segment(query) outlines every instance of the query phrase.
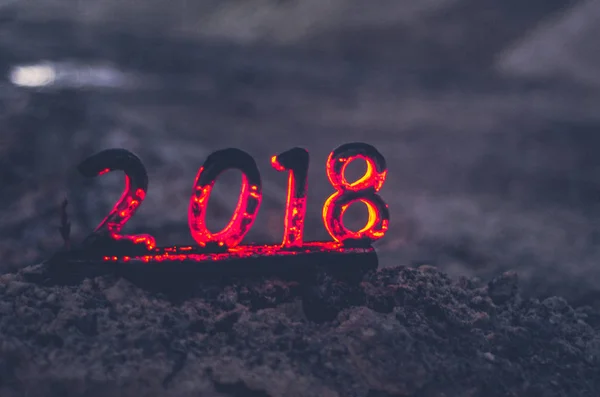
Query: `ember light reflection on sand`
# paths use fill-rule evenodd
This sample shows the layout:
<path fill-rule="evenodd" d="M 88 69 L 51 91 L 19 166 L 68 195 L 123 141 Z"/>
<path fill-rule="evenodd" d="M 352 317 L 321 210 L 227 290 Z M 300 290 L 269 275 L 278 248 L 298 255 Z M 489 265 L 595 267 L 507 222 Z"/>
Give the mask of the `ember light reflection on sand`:
<path fill-rule="evenodd" d="M 105 262 L 211 262 L 262 257 L 294 257 L 305 255 L 329 253 L 334 254 L 373 253 L 372 243 L 384 237 L 389 225 L 389 207 L 378 194 L 388 174 L 385 159 L 373 146 L 363 143 L 349 143 L 336 148 L 327 158 L 326 173 L 335 192 L 327 198 L 322 209 L 323 222 L 333 241 L 305 242 L 303 234 L 307 205 L 309 153 L 303 148 L 294 148 L 271 158 L 271 165 L 275 170 L 288 173 L 288 184 L 284 220 L 284 232 L 281 244 L 240 245 L 256 220 L 262 198 L 261 175 L 254 159 L 246 152 L 233 148 L 216 151 L 209 156 L 199 170 L 195 179 L 188 212 L 188 226 L 197 246 L 157 247 L 155 237 L 146 234 L 136 235 L 121 234 L 122 229 L 133 216 L 146 197 L 149 182 L 146 170 L 139 157 L 124 149 L 111 149 L 100 152 L 83 161 L 78 168 L 85 177 L 94 177 L 117 170 L 125 172 L 125 189 L 113 208 L 78 250 L 78 259 L 95 258 Z M 229 222 L 222 230 L 215 232 L 209 230 L 206 223 L 206 212 L 212 189 L 219 175 L 230 168 L 242 172 L 242 183 L 237 204 Z M 368 208 L 368 219 L 364 227 L 356 231 L 349 230 L 344 224 L 344 215 L 351 204 L 362 203 Z M 346 168 L 351 162 L 361 159 L 368 165 L 365 174 L 355 182 L 349 182 L 346 177 Z"/>

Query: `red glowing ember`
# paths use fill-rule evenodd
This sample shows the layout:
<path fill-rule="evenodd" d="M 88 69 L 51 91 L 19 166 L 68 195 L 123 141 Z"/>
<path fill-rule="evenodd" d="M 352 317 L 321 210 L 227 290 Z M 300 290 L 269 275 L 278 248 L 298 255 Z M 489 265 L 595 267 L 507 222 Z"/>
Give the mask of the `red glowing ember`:
<path fill-rule="evenodd" d="M 342 243 L 350 239 L 357 240 L 365 239 L 375 241 L 383 237 L 388 228 L 389 220 L 388 206 L 377 193 L 382 187 L 386 179 L 387 171 L 385 160 L 381 154 L 372 146 L 364 145 L 349 144 L 341 146 L 329 155 L 326 168 L 327 175 L 336 192 L 329 197 L 323 206 L 323 217 L 326 229 L 334 240 Z M 355 202 L 363 202 L 367 207 L 369 216 L 366 226 L 357 232 L 350 231 L 343 225 L 343 216 L 348 207 Z M 367 169 L 365 175 L 355 182 L 349 183 L 345 177 L 345 169 L 353 160 L 362 159 L 366 161 Z"/>
<path fill-rule="evenodd" d="M 284 235 L 282 245 L 284 247 L 300 247 L 303 243 L 303 234 L 306 209 L 307 183 L 309 156 L 306 150 L 299 148 L 295 148 L 278 155 L 280 156 L 272 156 L 271 163 L 274 168 L 279 171 L 289 171 L 287 195 L 284 222 Z"/>
<path fill-rule="evenodd" d="M 149 235 L 120 235 L 123 226 L 128 222 L 145 198 L 148 185 L 148 179 L 146 169 L 138 157 L 123 149 L 113 149 L 104 151 L 91 156 L 79 165 L 78 169 L 84 176 L 91 177 L 101 175 L 116 170 L 125 172 L 125 188 L 121 196 L 110 212 L 96 228 L 93 235 L 108 233 L 113 240 L 128 240 L 136 244 L 143 244 L 150 250 L 156 247 L 155 238 Z"/>
<path fill-rule="evenodd" d="M 238 245 L 249 231 L 255 220 L 262 198 L 262 185 L 259 171 L 253 158 L 248 154 L 238 149 L 226 149 L 211 154 L 198 172 L 194 185 L 194 190 L 190 202 L 188 218 L 189 225 L 192 236 L 197 243 L 203 247 L 213 242 L 219 246 L 234 247 Z M 242 174 L 242 183 L 241 190 L 237 205 L 230 221 L 222 230 L 216 233 L 211 233 L 206 226 L 205 215 L 210 194 L 218 176 L 226 170 L 232 168 L 240 170 Z"/>
<path fill-rule="evenodd" d="M 241 259 L 262 256 L 275 256 L 280 257 L 324 253 L 363 253 L 372 252 L 373 248 L 349 248 L 334 242 L 308 242 L 303 245 L 301 249 L 291 249 L 283 247 L 280 245 L 247 245 L 230 248 L 222 252 L 204 252 L 200 247 L 186 246 L 181 246 L 158 248 L 152 250 L 144 255 L 130 256 L 106 255 L 101 258 L 108 262 L 127 262 L 135 260 L 145 262 L 178 262 L 191 261 L 195 262 L 216 261 L 234 259 Z"/>
<path fill-rule="evenodd" d="M 294 148 L 271 158 L 271 166 L 279 171 L 288 173 L 288 183 L 284 222 L 284 233 L 281 245 L 240 245 L 256 220 L 262 197 L 262 188 L 260 172 L 253 158 L 247 153 L 238 149 L 226 149 L 212 153 L 200 168 L 195 180 L 189 207 L 188 221 L 191 234 L 198 247 L 156 247 L 155 239 L 149 235 L 121 235 L 122 229 L 142 203 L 146 195 L 148 184 L 147 172 L 140 159 L 129 151 L 122 149 L 109 149 L 93 155 L 80 164 L 79 169 L 84 176 L 92 177 L 116 170 L 125 172 L 125 190 L 115 206 L 83 244 L 84 248 L 80 250 L 108 262 L 128 262 L 133 260 L 145 262 L 182 261 L 202 262 L 229 259 L 241 259 L 260 256 L 293 256 L 318 253 L 349 253 L 372 252 L 371 244 L 385 235 L 389 222 L 388 206 L 378 194 L 386 179 L 387 171 L 385 159 L 373 146 L 363 143 L 351 143 L 340 146 L 329 155 L 326 166 L 327 176 L 335 191 L 325 202 L 322 210 L 324 225 L 334 241 L 328 242 L 304 242 L 303 236 L 308 186 L 309 155 L 305 149 Z M 221 173 L 230 169 L 236 169 L 242 172 L 242 183 L 236 208 L 228 224 L 218 232 L 211 232 L 206 225 L 206 209 L 214 184 Z M 343 225 L 344 212 L 352 205 L 359 202 L 367 206 L 369 216 L 366 225 L 358 231 L 351 231 Z M 355 182 L 348 182 L 345 173 L 347 165 L 358 159 L 364 160 L 368 166 L 365 174 Z"/>

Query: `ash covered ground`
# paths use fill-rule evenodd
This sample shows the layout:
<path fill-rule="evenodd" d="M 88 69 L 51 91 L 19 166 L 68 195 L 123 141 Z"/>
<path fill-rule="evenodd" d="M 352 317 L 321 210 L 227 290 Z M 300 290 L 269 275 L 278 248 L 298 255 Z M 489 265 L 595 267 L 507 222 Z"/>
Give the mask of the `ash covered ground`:
<path fill-rule="evenodd" d="M 359 283 L 347 283 L 322 273 L 308 284 L 269 278 L 202 284 L 176 295 L 146 292 L 123 279 L 109 277 L 89 278 L 74 286 L 41 286 L 35 282 L 44 269 L 29 268 L 19 274 L 7 274 L 0 277 L 0 390 L 3 396 L 180 396 L 250 397 L 325 396 L 331 397 L 466 396 L 596 396 L 600 390 L 600 314 L 589 307 L 572 308 L 564 298 L 552 297 L 541 301 L 521 298 L 516 274 L 507 273 L 486 284 L 464 278 L 454 281 L 431 266 L 417 268 L 390 267 L 369 274 Z"/>
<path fill-rule="evenodd" d="M 9 288 L 17 271 L 40 261 L 62 245 L 58 231 L 60 203 L 68 197 L 73 242 L 81 241 L 100 221 L 122 191 L 122 174 L 86 181 L 74 171 L 77 163 L 92 153 L 109 147 L 124 147 L 140 154 L 150 173 L 149 196 L 127 227 L 128 232 L 153 233 L 161 244 L 192 243 L 185 219 L 195 173 L 210 152 L 232 146 L 252 153 L 262 171 L 264 202 L 248 240 L 278 241 L 281 238 L 286 177 L 270 168 L 269 157 L 297 145 L 310 150 L 308 239 L 328 239 L 320 218 L 321 205 L 332 191 L 325 176 L 326 155 L 338 145 L 357 140 L 373 144 L 387 157 L 390 176 L 381 194 L 389 204 L 392 216 L 390 233 L 377 244 L 381 268 L 428 264 L 457 280 L 460 276 L 486 281 L 510 270 L 518 272 L 523 303 L 500 305 L 493 333 L 527 332 L 521 336 L 533 350 L 522 357 L 499 355 L 507 395 L 598 395 L 589 371 L 596 370 L 597 319 L 599 308 L 600 50 L 596 38 L 600 16 L 598 1 L 380 0 L 365 5 L 360 1 L 106 1 L 101 2 L 31 0 L 0 3 L 0 271 L 8 274 L 3 284 L 4 310 L 37 312 L 1 326 L 12 350 L 21 361 L 33 356 L 33 350 L 25 351 L 18 334 L 51 322 L 63 345 L 78 332 L 35 309 L 50 295 L 79 304 L 117 280 L 91 280 L 84 285 L 53 291 L 50 287 Z M 411 371 L 426 366 L 423 383 L 382 390 L 369 386 L 379 374 L 355 387 L 355 395 L 441 395 L 444 387 L 465 395 L 494 394 L 476 382 L 455 385 L 462 367 L 444 374 L 430 366 L 434 355 L 443 363 L 498 355 L 489 345 L 481 346 L 476 325 L 472 330 L 463 327 L 456 337 L 475 345 L 463 356 L 453 343 L 433 348 L 430 358 L 420 346 Z M 396 300 L 386 315 L 370 303 L 344 303 L 348 312 L 318 329 L 335 338 L 333 329 L 359 315 L 384 327 L 407 327 L 407 320 L 397 315 L 405 300 Z M 219 181 L 210 204 L 211 226 L 224 225 L 230 215 L 239 189 L 239 174 L 227 173 Z M 588 385 L 567 385 L 560 374 L 556 380 L 531 374 L 531 380 L 511 378 L 513 371 L 550 371 L 548 365 L 570 365 L 563 356 L 548 358 L 559 345 L 572 352 L 572 378 L 588 379 Z M 52 342 L 40 348 L 52 356 L 47 363 L 71 362 L 85 346 L 99 346 L 108 335 L 83 336 L 73 350 L 52 347 Z M 53 73 L 48 86 L 29 88 L 13 84 L 22 65 L 41 65 Z M 571 313 L 557 323 L 579 328 L 559 335 L 525 324 L 531 310 L 543 328 L 556 319 L 552 310 Z M 469 289 L 460 284 L 442 288 L 431 300 L 444 299 L 443 288 L 452 288 L 457 304 L 472 307 Z M 185 310 L 155 296 L 156 306 L 149 312 Z M 425 328 L 435 326 L 430 311 L 419 312 Z M 206 390 L 239 396 L 241 392 L 217 390 L 205 375 Z M 353 211 L 347 221 L 356 226 L 365 218 Z M 56 315 L 72 309 L 61 304 L 48 310 Z M 280 391 L 258 387 L 258 395 L 277 395 Z M 530 383 L 560 384 L 551 392 Z M 153 374 L 130 373 L 130 379 L 151 379 Z M 310 319 L 294 332 L 310 334 Z M 147 297 L 131 304 L 143 313 Z M 170 358 L 153 370 L 164 375 Z M 189 359 L 186 370 L 206 367 Z M 273 373 L 247 372 L 253 380 Z M 272 308 L 279 317 L 287 306 Z M 22 373 L 34 373 L 40 361 Z M 327 384 L 342 396 L 347 391 Z M 0 379 L 15 379 L 8 371 Z M 12 384 L 13 394 L 24 390 Z M 38 302 L 29 293 L 43 295 Z M 417 339 L 414 328 L 405 331 Z"/>

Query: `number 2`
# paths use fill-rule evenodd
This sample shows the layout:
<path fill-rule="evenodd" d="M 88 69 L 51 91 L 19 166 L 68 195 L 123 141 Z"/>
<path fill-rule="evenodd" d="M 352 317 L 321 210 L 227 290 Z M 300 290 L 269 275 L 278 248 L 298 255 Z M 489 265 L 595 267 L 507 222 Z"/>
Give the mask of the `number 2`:
<path fill-rule="evenodd" d="M 146 170 L 140 159 L 132 153 L 124 149 L 108 149 L 91 156 L 78 165 L 78 169 L 83 176 L 94 177 L 116 170 L 125 172 L 125 188 L 120 198 L 109 213 L 88 238 L 87 242 L 100 235 L 106 234 L 111 238 L 115 240 L 127 239 L 136 244 L 145 244 L 148 249 L 153 249 L 156 245 L 154 237 L 147 235 L 121 235 L 120 233 L 124 225 L 128 222 L 144 200 L 148 186 L 148 178 Z"/>

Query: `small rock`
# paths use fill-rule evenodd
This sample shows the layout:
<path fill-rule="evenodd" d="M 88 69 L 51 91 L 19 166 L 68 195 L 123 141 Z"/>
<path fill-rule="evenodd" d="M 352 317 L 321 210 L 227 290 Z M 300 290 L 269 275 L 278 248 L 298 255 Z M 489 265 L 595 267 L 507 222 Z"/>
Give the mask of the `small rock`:
<path fill-rule="evenodd" d="M 439 272 L 439 269 L 437 267 L 427 264 L 423 264 L 418 267 L 418 270 L 423 272 L 426 273 L 434 273 Z"/>
<path fill-rule="evenodd" d="M 217 332 L 227 332 L 231 330 L 235 324 L 239 319 L 244 310 L 240 308 L 236 309 L 236 310 L 224 313 L 215 319 L 214 328 Z"/>
<path fill-rule="evenodd" d="M 496 361 L 496 357 L 491 353 L 489 352 L 485 352 L 484 354 L 483 352 L 483 357 L 487 360 L 491 362 L 495 362 Z"/>
<path fill-rule="evenodd" d="M 480 328 L 490 323 L 490 317 L 487 313 L 483 312 L 476 312 L 474 316 L 473 321 L 472 323 L 474 327 L 476 327 Z"/>
<path fill-rule="evenodd" d="M 549 309 L 555 312 L 561 312 L 567 308 L 569 306 L 567 302 L 564 298 L 560 297 L 550 297 L 546 299 L 541 303 Z"/>
<path fill-rule="evenodd" d="M 506 303 L 516 298 L 519 292 L 518 281 L 518 276 L 516 272 L 510 271 L 504 273 L 500 276 L 493 279 L 488 285 L 488 293 L 493 302 L 498 305 Z"/>
<path fill-rule="evenodd" d="M 7 289 L 6 292 L 7 295 L 12 296 L 20 294 L 31 287 L 31 284 L 23 282 L 18 281 L 14 281 L 9 284 Z"/>
<path fill-rule="evenodd" d="M 106 296 L 107 300 L 114 304 L 122 303 L 129 298 L 131 290 L 133 286 L 129 282 L 124 279 L 119 279 L 115 284 L 104 291 Z"/>
<path fill-rule="evenodd" d="M 93 336 L 97 335 L 98 328 L 97 323 L 97 315 L 89 313 L 72 320 L 72 324 L 83 334 L 89 336 Z"/>
<path fill-rule="evenodd" d="M 44 300 L 47 298 L 48 292 L 43 289 L 36 289 L 35 294 L 36 298 L 40 300 Z"/>

